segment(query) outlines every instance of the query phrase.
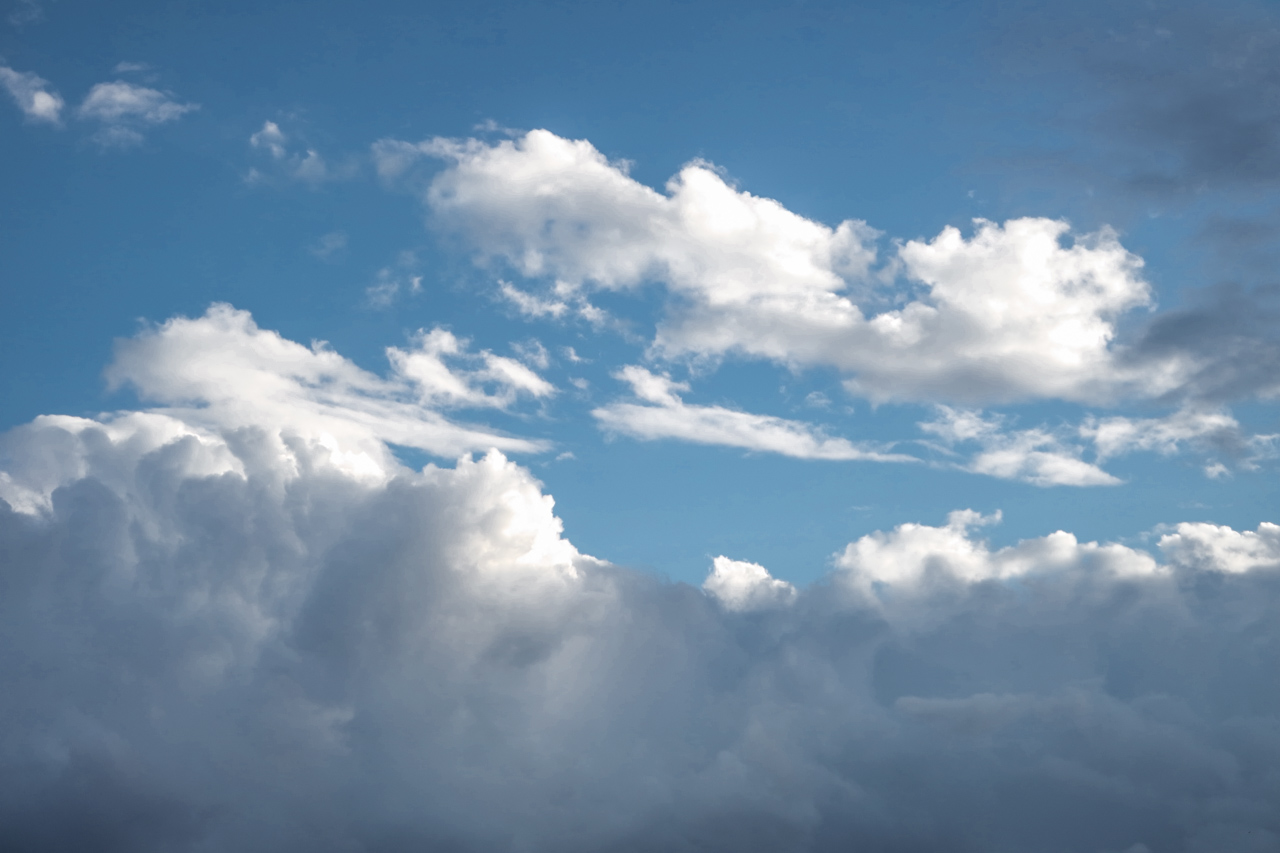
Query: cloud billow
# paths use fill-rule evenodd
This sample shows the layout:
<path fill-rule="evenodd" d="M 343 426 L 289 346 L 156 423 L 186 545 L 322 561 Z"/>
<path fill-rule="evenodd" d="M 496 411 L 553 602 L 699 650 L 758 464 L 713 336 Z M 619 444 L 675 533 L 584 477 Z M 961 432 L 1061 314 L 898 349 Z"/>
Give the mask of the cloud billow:
<path fill-rule="evenodd" d="M 365 374 L 322 347 L 306 348 L 254 327 L 248 316 L 221 307 L 204 318 L 164 324 L 121 346 L 111 376 L 132 382 L 164 408 L 96 418 L 43 417 L 0 438 L 0 674 L 0 838 L 7 849 L 204 850 L 684 850 L 1145 851 L 1274 850 L 1280 843 L 1275 766 L 1280 757 L 1280 689 L 1272 676 L 1280 631 L 1280 537 L 1274 524 L 1247 531 L 1190 522 L 1164 532 L 1152 554 L 1123 545 L 1083 543 L 1063 531 L 998 549 L 977 533 L 998 518 L 957 511 L 941 526 L 907 524 L 840 546 L 824 581 L 796 591 L 755 564 L 720 556 L 703 591 L 584 556 L 566 539 L 550 498 L 528 471 L 496 451 L 414 471 L 374 451 L 390 429 L 442 429 L 432 406 L 460 399 Z M 488 382 L 492 362 L 477 354 L 449 375 Z M 419 348 L 439 365 L 462 345 Z M 216 340 L 230 357 L 207 359 Z"/>

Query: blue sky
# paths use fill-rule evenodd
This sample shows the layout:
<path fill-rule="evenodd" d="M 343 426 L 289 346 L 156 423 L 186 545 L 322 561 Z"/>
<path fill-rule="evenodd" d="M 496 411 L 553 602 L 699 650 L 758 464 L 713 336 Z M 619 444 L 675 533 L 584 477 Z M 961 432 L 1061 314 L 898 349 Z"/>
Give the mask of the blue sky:
<path fill-rule="evenodd" d="M 953 665 L 945 644 L 983 610 L 956 611 L 929 566 L 1057 615 L 1054 594 L 1023 590 L 1024 573 L 1105 571 L 1181 586 L 1192 575 L 1245 578 L 1230 595 L 1267 597 L 1276 548 L 1280 317 L 1275 279 L 1280 143 L 1276 60 L 1280 15 L 1273 3 L 755 2 L 103 3 L 6 0 L 0 40 L 0 485 L 17 530 L 109 530 L 63 513 L 92 480 L 140 515 L 116 532 L 84 546 L 103 564 L 149 566 L 149 532 L 177 523 L 171 560 L 236 561 L 260 545 L 191 556 L 220 514 L 212 497 L 175 522 L 152 490 L 181 455 L 181 503 L 232 473 L 249 484 L 295 483 L 345 522 L 387 527 L 386 541 L 355 529 L 340 549 L 311 527 L 275 531 L 311 553 L 410 553 L 418 528 L 473 530 L 442 562 L 499 559 L 609 580 L 636 625 L 688 593 L 723 617 L 790 607 L 804 641 L 824 650 L 843 622 L 815 604 L 834 588 L 881 599 L 881 617 L 903 631 L 875 683 L 914 684 Z M 333 581 L 306 581 L 287 619 L 264 604 L 225 623 L 287 625 L 301 637 Z M 1093 850 L 1208 849 L 1217 828 L 1177 843 L 1158 815 L 1128 841 L 1089 839 Z M 500 845 L 463 819 L 456 838 L 520 850 L 558 843 L 563 829 L 513 817 Z M 938 680 L 968 696 L 1015 695 L 1002 657 Z M 1083 673 L 1044 651 L 1054 689 L 1105 681 L 1108 701 L 1134 698 L 1108 681 L 1129 658 Z M 936 606 L 939 629 L 907 654 L 918 614 Z M 1239 625 L 1205 615 L 1202 631 L 1225 650 Z M 1061 622 L 1111 630 L 1097 602 Z M 1182 698 L 1210 689 L 1190 675 L 1159 688 Z M 1161 630 L 1125 622 L 1126 640 L 1144 648 Z M 265 532 L 271 511 L 224 496 Z M 373 716 L 370 731 L 401 732 L 403 720 Z M 407 482 L 441 496 L 396 502 Z M 1007 642 L 1025 625 L 996 608 Z M 691 672 L 720 659 L 687 649 Z M 702 730 L 664 705 L 675 731 Z M 491 527 L 495 507 L 516 513 L 510 527 Z M 900 839 L 885 821 L 856 830 Z M 1252 709 L 1274 725 L 1270 693 Z M 816 829 L 800 847 L 837 843 Z"/>

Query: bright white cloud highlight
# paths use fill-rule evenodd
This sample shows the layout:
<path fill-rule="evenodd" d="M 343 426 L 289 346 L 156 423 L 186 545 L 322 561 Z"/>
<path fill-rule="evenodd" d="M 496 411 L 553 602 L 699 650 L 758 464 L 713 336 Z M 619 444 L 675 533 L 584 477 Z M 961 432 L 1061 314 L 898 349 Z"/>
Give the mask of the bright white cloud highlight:
<path fill-rule="evenodd" d="M 703 584 L 703 588 L 730 610 L 736 612 L 748 612 L 771 609 L 793 603 L 797 595 L 795 587 L 791 584 L 772 577 L 766 568 L 755 563 L 733 560 L 723 556 L 714 557 L 712 571 Z"/>
<path fill-rule="evenodd" d="M 1118 577 L 1149 575 L 1157 571 L 1157 563 L 1146 553 L 1115 544 L 1081 543 L 1070 533 L 1059 531 L 1041 538 L 1027 540 L 992 552 L 984 541 L 971 539 L 969 529 L 1000 522 L 1001 514 L 983 516 L 971 510 L 952 512 L 943 528 L 913 523 L 904 524 L 887 533 L 878 531 L 849 544 L 835 559 L 835 565 L 847 573 L 846 580 L 868 591 L 879 585 L 908 589 L 924 584 L 953 581 L 971 583 L 1020 577 L 1031 572 L 1064 572 L 1084 569 L 1104 570 Z"/>
<path fill-rule="evenodd" d="M 1073 236 L 1065 222 L 1028 218 L 1000 224 L 978 220 L 971 238 L 950 227 L 932 240 L 905 242 L 888 265 L 902 273 L 896 289 L 887 289 L 872 270 L 877 232 L 855 219 L 832 228 L 797 215 L 776 202 L 739 190 L 703 161 L 686 165 L 659 194 L 628 176 L 625 163 L 610 162 L 589 143 L 534 130 L 519 139 L 496 142 L 433 140 L 416 145 L 384 139 L 374 150 L 381 174 L 393 179 L 424 155 L 443 158 L 451 164 L 432 181 L 425 197 L 437 227 L 464 236 L 482 259 L 499 259 L 530 279 L 551 279 L 556 296 L 529 303 L 529 315 L 556 313 L 540 307 L 562 304 L 566 293 L 594 289 L 624 290 L 659 281 L 669 292 L 667 315 L 653 338 L 653 352 L 666 357 L 738 355 L 770 359 L 792 366 L 831 365 L 846 373 L 850 391 L 877 400 L 986 402 L 1038 398 L 1106 400 L 1123 390 L 1147 395 L 1168 391 L 1182 374 L 1175 363 L 1124 368 L 1114 345 L 1116 317 L 1151 300 L 1140 258 L 1125 250 L 1111 230 Z"/>
<path fill-rule="evenodd" d="M 155 411 L 213 430 L 235 429 L 256 424 L 271 424 L 282 433 L 344 449 L 361 470 L 382 471 L 390 464 L 384 442 L 417 448 L 446 457 L 493 447 L 509 451 L 530 452 L 544 449 L 544 444 L 450 421 L 431 407 L 443 401 L 451 405 L 505 405 L 521 392 L 547 394 L 546 385 L 526 368 L 506 373 L 503 361 L 485 352 L 478 357 L 486 366 L 481 370 L 455 374 L 441 361 L 444 355 L 468 358 L 461 344 L 445 331 L 420 336 L 418 348 L 387 350 L 396 372 L 388 379 L 371 374 L 319 343 L 308 348 L 255 325 L 249 313 L 217 304 L 199 319 L 176 318 L 121 343 L 107 375 L 112 386 L 131 385 L 143 399 L 161 404 Z M 500 388 L 496 397 L 472 382 L 492 382 Z M 443 337 L 451 342 L 446 346 L 436 346 Z"/>
<path fill-rule="evenodd" d="M 29 121 L 57 124 L 61 122 L 61 112 L 65 104 L 61 96 L 53 89 L 48 81 L 31 72 L 18 72 L 11 68 L 0 65 L 0 84 L 5 88 Z"/>
<path fill-rule="evenodd" d="M 635 396 L 644 402 L 615 402 L 591 411 L 600 426 L 606 431 L 644 440 L 674 439 L 703 444 L 743 448 L 751 451 L 775 453 L 802 459 L 850 460 L 914 462 L 916 458 L 882 449 L 856 445 L 845 439 L 825 436 L 820 430 L 806 423 L 715 406 L 687 405 L 676 392 L 689 390 L 688 385 L 631 364 L 621 369 L 615 376 L 630 385 Z"/>

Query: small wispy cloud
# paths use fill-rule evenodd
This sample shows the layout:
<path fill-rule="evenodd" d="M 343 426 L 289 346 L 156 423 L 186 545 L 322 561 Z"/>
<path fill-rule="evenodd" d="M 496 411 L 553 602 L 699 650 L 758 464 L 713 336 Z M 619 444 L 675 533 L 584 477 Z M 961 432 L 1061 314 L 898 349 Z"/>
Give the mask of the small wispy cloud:
<path fill-rule="evenodd" d="M 859 445 L 842 438 L 826 436 L 820 428 L 807 423 L 716 406 L 686 404 L 676 392 L 690 390 L 687 383 L 676 382 L 664 375 L 657 375 L 639 366 L 628 365 L 614 375 L 629 385 L 640 402 L 616 402 L 591 411 L 603 430 L 643 440 L 674 439 L 700 444 L 726 446 L 805 459 L 917 462 L 916 457 L 893 453 L 884 448 Z"/>
<path fill-rule="evenodd" d="M 113 82 L 95 84 L 78 109 L 77 114 L 80 119 L 99 121 L 102 126 L 94 138 L 105 147 L 126 147 L 138 144 L 143 140 L 146 129 L 176 121 L 186 114 L 199 109 L 199 104 L 178 102 L 169 94 L 155 89 L 118 80 Z"/>
<path fill-rule="evenodd" d="M 54 90 L 49 82 L 31 72 L 19 72 L 6 66 L 0 66 L 0 82 L 17 104 L 28 121 L 55 124 L 61 124 L 61 112 L 65 105 L 63 98 Z"/>

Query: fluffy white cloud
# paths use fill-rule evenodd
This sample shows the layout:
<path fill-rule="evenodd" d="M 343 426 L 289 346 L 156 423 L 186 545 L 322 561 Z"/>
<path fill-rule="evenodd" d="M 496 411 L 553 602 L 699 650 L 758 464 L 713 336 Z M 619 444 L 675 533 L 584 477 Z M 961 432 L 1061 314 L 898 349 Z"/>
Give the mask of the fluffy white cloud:
<path fill-rule="evenodd" d="M 1263 521 L 1256 531 L 1236 531 L 1229 527 L 1204 523 L 1182 523 L 1177 525 L 1174 533 L 1163 535 L 1157 544 L 1173 564 L 1201 570 L 1240 573 L 1262 568 L 1280 568 L 1280 526 Z"/>
<path fill-rule="evenodd" d="M 34 73 L 26 72 L 18 72 L 8 67 L 0 66 L 0 82 L 10 94 L 28 120 L 56 124 L 60 123 L 64 100 L 48 82 Z"/>
<path fill-rule="evenodd" d="M 703 588 L 731 611 L 746 612 L 771 609 L 793 603 L 798 593 L 792 584 L 775 578 L 761 565 L 749 562 L 732 560 L 724 556 L 717 556 L 713 561 L 713 570 L 703 583 Z"/>
<path fill-rule="evenodd" d="M 791 212 L 777 202 L 737 190 L 706 162 L 689 163 L 658 193 L 629 177 L 625 163 L 610 162 L 589 143 L 534 130 L 519 139 L 496 142 L 433 140 L 415 145 L 385 139 L 374 150 L 381 174 L 394 178 L 426 154 L 451 162 L 432 182 L 425 196 L 437 227 L 465 236 L 482 259 L 500 259 L 528 277 L 550 279 L 554 295 L 530 306 L 563 305 L 566 295 L 593 288 L 619 290 L 660 281 L 670 293 L 667 316 L 657 330 L 652 351 L 667 357 L 737 354 L 797 365 L 831 365 L 847 373 L 850 391 L 878 400 L 1003 401 L 1033 398 L 1106 399 L 1122 391 L 1159 394 L 1175 386 L 1187 369 L 1175 359 L 1126 366 L 1114 344 L 1116 317 L 1151 300 L 1140 258 L 1125 250 L 1111 230 L 1072 237 L 1065 222 L 1030 218 L 999 224 L 979 220 L 970 239 L 949 227 L 931 241 L 909 241 L 899 247 L 888 268 L 902 273 L 894 288 L 872 273 L 877 233 L 856 219 L 831 228 Z"/>
<path fill-rule="evenodd" d="M 1075 536 L 1062 530 L 1042 538 L 1026 540 L 994 552 L 983 541 L 970 538 L 969 528 L 999 523 L 1001 515 L 983 516 L 969 509 L 950 513 L 946 526 L 934 527 L 913 523 L 902 524 L 890 533 L 874 532 L 850 544 L 835 558 L 835 565 L 847 573 L 847 580 L 868 591 L 878 584 L 907 589 L 938 580 L 969 583 L 1016 578 L 1032 572 L 1053 573 L 1075 571 L 1087 566 L 1094 571 L 1105 571 L 1119 577 L 1151 575 L 1157 571 L 1157 563 L 1147 553 L 1116 544 L 1079 543 Z"/>
<path fill-rule="evenodd" d="M 96 420 L 47 416 L 0 437 L 0 842 L 15 849 L 330 851 L 850 850 L 993 851 L 1271 850 L 1280 845 L 1275 767 L 1280 758 L 1280 696 L 1272 652 L 1280 640 L 1280 526 L 1245 531 L 1185 524 L 1159 542 L 1169 566 L 1127 546 L 1081 543 L 1063 531 L 994 550 L 971 532 L 994 518 L 958 511 L 943 527 L 909 524 L 850 543 L 827 581 L 796 591 L 757 565 L 717 557 L 704 591 L 612 566 L 577 552 L 532 475 L 496 452 L 414 472 L 390 460 L 373 476 L 346 463 L 384 432 L 385 410 L 370 406 L 400 380 L 372 378 L 323 348 L 293 345 L 224 307 L 201 319 L 172 321 L 123 346 L 113 373 L 178 406 Z M 308 440 L 318 417 L 365 427 Z"/>
<path fill-rule="evenodd" d="M 644 440 L 675 439 L 702 444 L 729 446 L 807 459 L 915 462 L 915 457 L 890 452 L 886 449 L 857 445 L 845 439 L 825 436 L 820 430 L 806 423 L 715 406 L 687 405 L 675 392 L 689 390 L 687 385 L 630 364 L 616 374 L 617 378 L 628 383 L 642 403 L 616 402 L 595 409 L 591 412 L 603 430 Z"/>
<path fill-rule="evenodd" d="M 1120 484 L 1120 480 L 1100 468 L 1081 459 L 1082 448 L 1066 444 L 1058 435 L 1046 429 L 1006 430 L 1002 416 L 983 417 L 981 413 L 939 406 L 936 420 L 920 423 L 921 429 L 941 440 L 947 449 L 959 445 L 976 444 L 980 449 L 959 466 L 966 470 L 1003 479 L 1014 479 L 1040 486 L 1095 486 Z"/>
<path fill-rule="evenodd" d="M 420 335 L 416 348 L 387 350 L 397 372 L 388 379 L 368 373 L 319 342 L 308 348 L 257 326 L 247 312 L 214 304 L 201 319 L 176 318 L 117 345 L 116 359 L 106 373 L 112 386 L 131 385 L 143 399 L 163 405 L 155 411 L 216 431 L 271 423 L 278 431 L 329 446 L 348 457 L 354 470 L 381 472 L 389 464 L 384 442 L 412 447 L 450 458 L 465 452 L 493 447 L 509 451 L 530 452 L 545 449 L 545 444 L 453 422 L 435 411 L 436 404 L 504 406 L 521 393 L 549 394 L 549 386 L 521 365 L 521 371 L 505 371 L 503 360 L 486 352 L 476 357 L 486 365 L 481 371 L 454 373 L 442 362 L 443 356 L 468 357 L 460 343 L 444 330 Z M 497 396 L 487 394 L 479 383 L 497 384 Z"/>

